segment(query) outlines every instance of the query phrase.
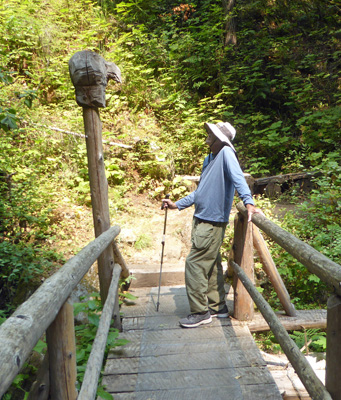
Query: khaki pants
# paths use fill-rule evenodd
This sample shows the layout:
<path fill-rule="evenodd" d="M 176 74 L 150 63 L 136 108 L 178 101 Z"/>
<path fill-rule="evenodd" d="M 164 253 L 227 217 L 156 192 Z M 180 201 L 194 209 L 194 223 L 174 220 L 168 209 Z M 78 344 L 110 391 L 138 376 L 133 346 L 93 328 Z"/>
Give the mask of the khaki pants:
<path fill-rule="evenodd" d="M 192 239 L 192 246 L 189 254 L 186 260 L 185 271 L 185 279 L 187 294 L 190 306 L 191 313 L 198 313 L 207 311 L 209 307 L 216 311 L 222 308 L 225 303 L 225 299 L 224 280 L 221 261 L 220 250 L 223 241 L 227 223 L 217 223 L 203 222 L 195 217 L 193 219 L 191 241 Z"/>

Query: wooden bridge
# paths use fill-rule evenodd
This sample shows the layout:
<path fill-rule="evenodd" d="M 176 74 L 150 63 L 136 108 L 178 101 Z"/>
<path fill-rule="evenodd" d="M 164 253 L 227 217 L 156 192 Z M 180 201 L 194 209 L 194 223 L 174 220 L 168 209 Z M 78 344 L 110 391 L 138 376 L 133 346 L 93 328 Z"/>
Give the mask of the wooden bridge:
<path fill-rule="evenodd" d="M 126 276 L 126 265 L 114 241 L 120 230 L 118 226 L 108 229 L 71 259 L 56 273 L 44 282 L 40 288 L 0 327 L 0 396 L 5 393 L 39 339 L 47 330 L 48 360 L 45 378 L 34 386 L 28 399 L 78 399 L 82 400 L 95 399 L 110 322 L 114 314 L 114 324 L 122 330 L 121 336 L 129 340 L 128 346 L 113 348 L 109 354 L 104 372 L 103 383 L 116 400 L 135 399 L 231 399 L 236 400 L 281 399 L 281 394 L 253 340 L 250 330 L 256 330 L 253 315 L 254 301 L 310 395 L 314 399 L 340 400 L 340 325 L 341 301 L 338 283 L 341 279 L 341 267 L 281 229 L 262 216 L 254 215 L 252 221 L 279 243 L 284 238 L 287 249 L 312 271 L 334 287 L 335 293 L 328 302 L 327 333 L 327 363 L 326 388 L 321 382 L 287 333 L 285 326 L 293 330 L 317 322 L 310 319 L 305 323 L 303 316 L 290 307 L 290 300 L 281 291 L 285 291 L 281 285 L 276 286 L 283 305 L 297 315 L 278 317 L 255 288 L 247 273 L 249 253 L 248 247 L 250 226 L 243 215 L 246 211 L 241 205 L 235 228 L 234 253 L 228 264 L 234 269 L 235 279 L 233 297 L 228 296 L 228 306 L 234 318 L 216 319 L 211 324 L 193 329 L 183 329 L 178 326 L 178 319 L 190 313 L 184 286 L 162 287 L 159 311 L 156 311 L 157 292 L 155 288 L 135 289 L 136 301 L 123 305 L 121 311 L 124 315 L 121 327 L 118 306 L 118 282 L 122 269 Z M 97 258 L 109 249 L 113 252 L 116 262 L 113 272 L 99 326 L 80 392 L 75 391 L 76 367 L 74 342 L 73 313 L 67 298 Z M 270 274 L 270 278 L 275 282 L 275 276 Z M 244 265 L 244 271 L 239 265 Z"/>
<path fill-rule="evenodd" d="M 98 104 L 105 100 L 103 85 L 108 77 L 103 77 L 100 90 L 89 90 L 88 84 L 95 77 L 83 76 L 92 72 L 92 66 L 99 62 L 99 70 L 112 76 L 116 69 L 86 50 L 78 57 L 72 69 L 82 71 L 82 81 L 76 84 L 77 101 L 82 105 L 88 155 L 90 186 L 96 239 L 84 248 L 38 288 L 0 327 L 0 397 L 5 394 L 40 338 L 46 334 L 47 354 L 27 400 L 95 400 L 111 320 L 130 342 L 125 347 L 113 349 L 109 354 L 104 373 L 103 382 L 116 399 L 139 400 L 179 399 L 194 400 L 235 400 L 280 399 L 281 395 L 265 364 L 251 336 L 249 326 L 254 322 L 254 303 L 275 336 L 312 399 L 317 400 L 341 400 L 341 266 L 332 261 L 260 215 L 253 215 L 251 223 L 247 223 L 246 210 L 242 205 L 237 206 L 239 212 L 235 221 L 234 245 L 229 260 L 229 275 L 234 275 L 233 298 L 228 305 L 233 314 L 233 319 L 216 320 L 210 325 L 193 329 L 180 329 L 177 320 L 189 313 L 184 287 L 162 288 L 160 308 L 156 313 L 156 289 L 138 293 L 138 300 L 135 306 L 125 305 L 122 309 L 124 316 L 121 327 L 118 286 L 120 277 L 127 278 L 129 272 L 115 241 L 121 229 L 117 226 L 110 227 L 107 185 L 105 174 Z M 285 327 L 289 320 L 296 320 L 297 328 L 304 326 L 291 303 L 289 296 L 256 227 L 284 248 L 310 271 L 332 287 L 334 292 L 328 301 L 327 322 L 327 363 L 326 386 L 322 384 L 303 355 L 289 336 Z M 104 306 L 80 391 L 76 390 L 76 358 L 73 309 L 69 299 L 72 292 L 97 259 L 101 298 Z M 276 291 L 287 316 L 279 319 L 253 285 L 253 244 L 258 251 L 264 268 Z M 87 65 L 91 57 L 95 58 L 94 63 Z M 120 80 L 118 71 L 115 79 Z"/>
<path fill-rule="evenodd" d="M 120 336 L 130 341 L 127 345 L 112 349 L 109 353 L 104 372 L 103 382 L 116 400 L 145 399 L 237 399 L 311 399 L 295 374 L 289 379 L 287 365 L 280 363 L 281 368 L 275 367 L 276 380 L 281 386 L 277 386 L 253 338 L 252 333 L 269 330 L 269 326 L 260 313 L 255 313 L 254 318 L 248 321 L 239 321 L 233 318 L 213 319 L 213 323 L 194 329 L 184 329 L 179 326 L 178 320 L 190 312 L 184 285 L 161 286 L 160 306 L 157 312 L 158 287 L 131 287 L 129 292 L 136 296 L 136 300 L 126 300 L 121 308 L 122 318 L 122 332 Z M 296 330 L 326 327 L 327 310 L 304 310 L 291 317 L 282 312 L 276 314 L 287 330 Z M 234 292 L 232 286 L 226 284 L 227 305 L 232 316 L 234 308 Z M 137 281 L 134 286 L 140 286 Z M 147 281 L 143 279 L 142 284 Z"/>
<path fill-rule="evenodd" d="M 185 287 L 177 287 L 162 287 L 160 299 L 160 310 L 156 312 L 156 305 L 158 292 L 157 288 L 137 289 L 132 292 L 137 296 L 136 305 L 125 306 L 122 310 L 124 314 L 122 336 L 130 341 L 128 345 L 110 351 L 105 369 L 103 381 L 108 391 L 114 395 L 115 400 L 148 399 L 194 399 L 198 400 L 237 399 L 263 400 L 268 399 L 283 399 L 260 353 L 246 324 L 233 319 L 214 319 L 211 324 L 194 329 L 184 329 L 179 326 L 178 319 L 190 313 Z M 229 301 L 230 309 L 233 303 Z"/>

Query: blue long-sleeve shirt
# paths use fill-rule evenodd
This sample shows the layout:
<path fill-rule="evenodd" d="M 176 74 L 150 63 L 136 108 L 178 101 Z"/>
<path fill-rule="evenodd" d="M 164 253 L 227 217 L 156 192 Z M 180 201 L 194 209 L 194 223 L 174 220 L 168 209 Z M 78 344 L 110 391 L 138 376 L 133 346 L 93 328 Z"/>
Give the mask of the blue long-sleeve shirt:
<path fill-rule="evenodd" d="M 216 222 L 228 222 L 230 213 L 232 206 L 235 189 L 244 204 L 254 204 L 251 193 L 237 159 L 234 151 L 230 147 L 225 146 L 215 155 L 211 154 L 205 158 L 198 188 L 193 192 L 175 203 L 180 211 L 194 204 L 195 208 L 194 216 L 200 219 Z"/>

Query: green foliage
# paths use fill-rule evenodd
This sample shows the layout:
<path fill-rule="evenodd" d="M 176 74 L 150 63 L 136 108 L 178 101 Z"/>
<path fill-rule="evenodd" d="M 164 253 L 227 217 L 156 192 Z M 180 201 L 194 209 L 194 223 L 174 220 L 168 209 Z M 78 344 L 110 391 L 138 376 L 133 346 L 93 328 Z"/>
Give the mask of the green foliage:
<path fill-rule="evenodd" d="M 120 165 L 121 161 L 119 158 L 113 158 L 105 161 L 106 171 L 106 176 L 108 180 L 108 183 L 113 186 L 115 185 L 119 185 L 125 182 L 125 178 L 126 176 L 125 172 L 121 169 Z"/>
<path fill-rule="evenodd" d="M 316 249 L 337 262 L 340 262 L 341 239 L 340 218 L 341 205 L 340 200 L 340 189 L 341 185 L 340 174 L 341 170 L 340 165 L 333 162 L 333 166 L 329 161 L 329 173 L 316 180 L 317 189 L 312 191 L 309 201 L 304 202 L 299 208 L 300 212 L 304 215 L 304 218 L 299 218 L 299 223 L 296 222 L 295 227 L 299 236 L 307 241 Z M 319 225 L 319 230 L 314 229 L 317 221 Z"/>
<path fill-rule="evenodd" d="M 331 153 L 322 160 L 320 164 L 316 166 L 316 170 L 325 172 L 315 179 L 316 189 L 313 189 L 307 200 L 298 205 L 296 213 L 287 212 L 282 222 L 282 227 L 292 233 L 335 262 L 340 263 L 341 243 L 341 231 L 340 227 L 341 223 L 340 217 L 341 205 L 340 201 L 341 195 L 340 191 L 341 185 L 341 172 L 338 153 Z M 273 250 L 280 273 L 284 276 L 286 285 L 289 291 L 296 301 L 299 308 L 306 307 L 307 303 L 325 306 L 326 297 L 330 290 L 318 277 L 312 274 L 304 267 L 291 257 L 275 246 Z"/>
<path fill-rule="evenodd" d="M 282 352 L 281 346 L 279 344 L 277 340 L 272 332 L 268 332 L 266 333 L 254 333 L 253 336 L 258 347 L 262 350 L 266 352 L 273 353 L 277 354 Z"/>
<path fill-rule="evenodd" d="M 99 323 L 102 306 L 99 293 L 92 293 L 87 296 L 87 300 L 80 303 L 74 303 L 74 311 L 75 317 L 81 313 L 85 313 L 88 323 L 84 324 L 75 325 L 76 339 L 76 345 L 77 375 L 78 389 L 80 389 L 84 376 L 88 359 L 90 355 L 93 341 L 94 341 Z M 110 327 L 108 335 L 105 357 L 110 348 L 117 346 L 121 346 L 129 342 L 125 339 L 120 339 L 118 330 Z M 97 391 L 97 395 L 104 399 L 108 399 L 112 398 L 110 394 L 109 395 L 100 384 Z"/>
<path fill-rule="evenodd" d="M 8 391 L 2 398 L 4 400 L 11 400 L 16 398 L 16 396 L 20 396 L 20 398 L 27 399 L 29 392 L 25 390 L 24 385 L 27 380 L 28 380 L 29 376 L 28 374 L 19 373 L 15 378 L 12 383 L 11 387 Z M 12 393 L 15 392 L 15 395 Z"/>
<path fill-rule="evenodd" d="M 49 7 L 42 5 L 40 9 L 48 30 L 33 16 L 40 3 L 29 1 L 22 4 L 14 0 L 10 0 L 1 14 L 3 30 L 0 46 L 4 67 L 0 75 L 7 84 L 15 76 L 30 86 L 19 95 L 29 106 L 36 97 L 47 104 L 71 100 L 73 96 L 67 70 L 67 59 L 77 50 L 87 48 L 96 50 L 119 64 L 123 72 L 124 84 L 117 95 L 108 94 L 108 110 L 104 110 L 105 121 L 114 112 L 130 110 L 134 113 L 141 111 L 153 115 L 159 124 L 163 141 L 167 136 L 169 156 L 166 166 L 170 163 L 180 173 L 192 173 L 198 169 L 204 152 L 202 122 L 209 120 L 229 120 L 238 127 L 237 143 L 243 163 L 255 174 L 274 173 L 281 169 L 291 151 L 301 152 L 302 146 L 309 146 L 308 152 L 323 147 L 323 153 L 334 150 L 337 138 L 339 115 L 337 81 L 338 49 L 336 45 L 337 31 L 335 5 L 326 1 L 305 3 L 295 0 L 288 5 L 281 2 L 270 5 L 266 2 L 240 3 L 233 9 L 233 14 L 238 20 L 238 46 L 224 45 L 226 30 L 226 19 L 221 3 L 203 2 L 196 4 L 171 4 L 167 1 L 98 2 L 81 1 L 71 7 L 66 1 L 56 9 L 54 1 Z M 145 160 L 140 164 L 141 174 L 151 171 L 152 180 L 164 177 L 165 170 L 152 160 Z M 12 129 L 18 122 L 16 108 L 6 107 L 1 112 L 3 128 Z M 124 169 L 115 160 L 107 174 L 114 184 L 121 184 L 126 177 Z M 64 41 L 72 42 L 60 52 Z M 309 167 L 309 158 L 300 163 Z M 140 190 L 150 190 L 145 183 Z M 85 190 L 81 182 L 80 193 Z"/>
<path fill-rule="evenodd" d="M 295 150 L 300 151 L 303 146 L 308 145 L 311 152 L 322 147 L 325 153 L 336 148 L 339 116 L 337 79 L 338 75 L 337 59 L 335 7 L 326 1 L 305 3 L 294 1 L 287 5 L 282 2 L 270 5 L 265 1 L 253 3 L 238 3 L 233 12 L 238 19 L 238 46 L 224 45 L 224 12 L 221 4 L 202 2 L 192 6 L 196 10 L 185 19 L 184 12 L 177 12 L 176 7 L 165 2 L 158 2 L 155 10 L 164 10 L 160 14 L 147 16 L 144 11 L 148 5 L 140 6 L 134 1 L 117 4 L 117 17 L 133 28 L 121 34 L 122 45 L 126 50 L 124 63 L 128 62 L 129 86 L 123 89 L 137 106 L 152 109 L 169 136 L 169 129 L 173 133 L 169 140 L 178 146 L 174 162 L 178 170 L 185 168 L 192 173 L 190 156 L 196 153 L 188 147 L 188 143 L 194 144 L 190 129 L 206 120 L 229 120 L 238 127 L 237 143 L 241 149 L 240 154 L 247 167 L 257 174 L 276 173 L 282 166 L 289 152 Z M 146 88 L 142 97 L 137 98 L 140 89 L 134 95 L 129 89 L 142 86 Z M 202 119 L 198 107 L 204 99 L 206 107 Z M 129 74 L 143 65 L 144 74 Z M 172 123 L 176 117 L 179 127 L 169 123 L 171 114 Z M 309 159 L 304 159 L 304 166 L 309 166 Z M 325 47 L 326 34 L 330 39 Z M 192 109 L 198 114 L 187 112 Z M 309 45 L 309 52 L 304 50 Z"/>
<path fill-rule="evenodd" d="M 299 199 L 299 203 L 295 205 L 295 211 L 287 210 L 281 218 L 274 217 L 274 211 L 275 203 L 266 198 L 256 197 L 256 206 L 262 209 L 267 217 L 275 223 L 336 262 L 340 264 L 340 205 L 338 199 L 340 198 L 339 167 L 333 160 L 333 154 L 329 156 L 320 167 L 332 171 L 330 163 L 334 166 L 334 172 L 329 175 L 322 175 L 315 180 L 318 189 L 313 190 L 309 196 L 305 194 L 305 201 Z M 310 273 L 307 269 L 281 247 L 269 238 L 265 237 L 269 250 L 294 304 L 296 309 L 319 308 L 325 308 L 331 289 L 314 274 Z M 255 271 L 265 298 L 275 310 L 281 310 L 282 306 L 274 289 L 262 270 L 257 268 L 257 263 Z"/>
<path fill-rule="evenodd" d="M 3 395 L 2 400 L 28 399 L 29 391 L 36 376 L 37 368 L 36 362 L 34 362 L 34 358 L 43 359 L 43 356 L 46 352 L 47 345 L 43 340 L 39 340 L 33 350 L 30 358 L 24 364 L 22 368 L 20 373 L 16 376 L 7 392 Z M 38 352 L 41 357 L 36 357 Z"/>
<path fill-rule="evenodd" d="M 120 186 L 116 186 L 112 188 L 110 186 L 109 189 L 109 193 L 110 203 L 109 201 L 110 210 L 111 214 L 115 214 L 118 212 L 127 211 L 131 207 L 131 203 L 130 199 L 125 197 L 125 194 L 127 190 L 127 188 Z"/>
<path fill-rule="evenodd" d="M 162 181 L 163 186 L 157 188 L 156 193 L 158 191 L 161 195 L 157 197 L 160 199 L 166 194 L 170 194 L 170 198 L 177 200 L 183 197 L 184 197 L 190 193 L 192 187 L 192 183 L 188 180 L 184 180 L 181 176 L 175 176 L 175 177 L 172 181 L 166 180 Z"/>
<path fill-rule="evenodd" d="M 60 256 L 52 251 L 40 248 L 37 245 L 20 243 L 16 244 L 8 241 L 2 241 L 0 244 L 0 261 L 1 275 L 0 279 L 1 297 L 1 305 L 7 313 L 12 311 L 11 303 L 16 301 L 21 302 L 25 299 L 27 291 L 32 290 L 41 284 L 41 277 L 55 266 Z M 20 295 L 19 287 L 23 294 Z"/>
<path fill-rule="evenodd" d="M 50 221 L 52 209 L 49 203 L 50 195 L 42 190 L 38 190 L 37 177 L 33 172 L 30 163 L 32 159 L 37 157 L 35 150 L 31 150 L 27 153 L 25 162 L 23 162 L 22 154 L 16 145 L 20 144 L 22 139 L 18 130 L 15 137 L 10 132 L 4 133 L 0 138 L 0 146 L 3 156 L 0 162 L 0 265 L 1 268 L 0 285 L 2 294 L 1 299 L 1 307 L 9 312 L 13 302 L 25 301 L 26 291 L 31 291 L 40 284 L 40 280 L 45 274 L 63 261 L 62 257 L 46 245 L 46 241 L 51 238 L 52 234 Z"/>
<path fill-rule="evenodd" d="M 127 192 L 144 193 L 157 200 L 169 192 L 174 200 L 186 195 L 191 187 L 177 175 L 199 175 L 203 158 L 207 153 L 203 123 L 229 120 L 237 129 L 236 145 L 243 169 L 255 176 L 311 170 L 323 173 L 315 182 L 315 188 L 296 216 L 287 213 L 280 225 L 339 263 L 340 245 L 340 212 L 339 81 L 338 11 L 336 2 L 327 0 L 279 2 L 238 2 L 228 17 L 221 2 L 203 1 L 190 4 L 163 0 L 94 1 L 82 0 L 78 2 L 29 0 L 25 1 L 9 0 L 0 9 L 0 208 L 1 260 L 5 272 L 1 282 L 11 300 L 18 285 L 37 277 L 58 262 L 58 257 L 47 251 L 59 226 L 53 219 L 53 208 L 67 200 L 91 206 L 85 142 L 70 136 L 55 135 L 47 126 L 56 125 L 67 130 L 82 131 L 81 111 L 75 105 L 73 88 L 68 73 L 68 61 L 75 52 L 86 48 L 96 51 L 109 61 L 113 61 L 122 69 L 123 85 L 109 84 L 107 88 L 107 108 L 100 111 L 106 138 L 131 145 L 132 149 L 124 152 L 105 148 L 105 163 L 108 182 L 111 213 L 128 211 L 132 204 Z M 317 279 L 278 248 L 274 248 L 273 255 L 298 307 L 312 301 L 311 287 L 321 295 L 321 305 L 327 290 Z M 229 17 L 235 17 L 237 46 L 225 42 Z M 301 200 L 301 193 L 295 193 L 290 200 Z"/>
<path fill-rule="evenodd" d="M 137 250 L 141 250 L 152 246 L 152 239 L 150 235 L 144 233 L 139 236 L 134 244 L 134 246 Z"/>
<path fill-rule="evenodd" d="M 301 351 L 305 351 L 307 353 L 308 351 L 319 352 L 326 352 L 326 332 L 319 329 L 305 329 L 302 331 L 294 331 L 288 334 L 294 341 Z M 257 333 L 253 335 L 258 346 L 264 351 L 272 353 L 282 353 L 282 349 L 277 340 L 272 332 L 265 333 Z"/>
<path fill-rule="evenodd" d="M 0 128 L 6 131 L 12 130 L 17 128 L 18 117 L 16 115 L 16 110 L 12 108 L 10 108 L 4 109 L 0 107 Z"/>
<path fill-rule="evenodd" d="M 326 332 L 322 331 L 318 329 L 306 329 L 303 331 L 294 331 L 289 335 L 295 342 L 297 346 L 301 349 L 304 347 L 305 352 L 311 351 L 318 352 L 326 352 Z"/>

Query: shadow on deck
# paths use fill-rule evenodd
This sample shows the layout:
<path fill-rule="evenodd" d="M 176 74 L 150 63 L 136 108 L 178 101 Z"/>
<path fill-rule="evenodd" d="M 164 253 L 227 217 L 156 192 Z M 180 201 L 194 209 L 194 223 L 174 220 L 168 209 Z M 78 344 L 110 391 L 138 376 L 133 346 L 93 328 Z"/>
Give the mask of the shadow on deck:
<path fill-rule="evenodd" d="M 271 400 L 282 399 L 280 392 L 261 355 L 246 324 L 229 318 L 223 319 L 214 319 L 211 324 L 193 329 L 184 329 L 179 326 L 178 320 L 190 312 L 184 287 L 161 287 L 160 310 L 156 313 L 157 288 L 135 289 L 134 294 L 139 297 L 135 305 L 123 305 L 123 332 L 120 336 L 129 340 L 129 344 L 111 350 L 106 365 L 103 380 L 106 390 L 114 395 L 115 400 L 151 400 L 161 399 L 212 400 L 226 399 L 237 400 Z"/>

